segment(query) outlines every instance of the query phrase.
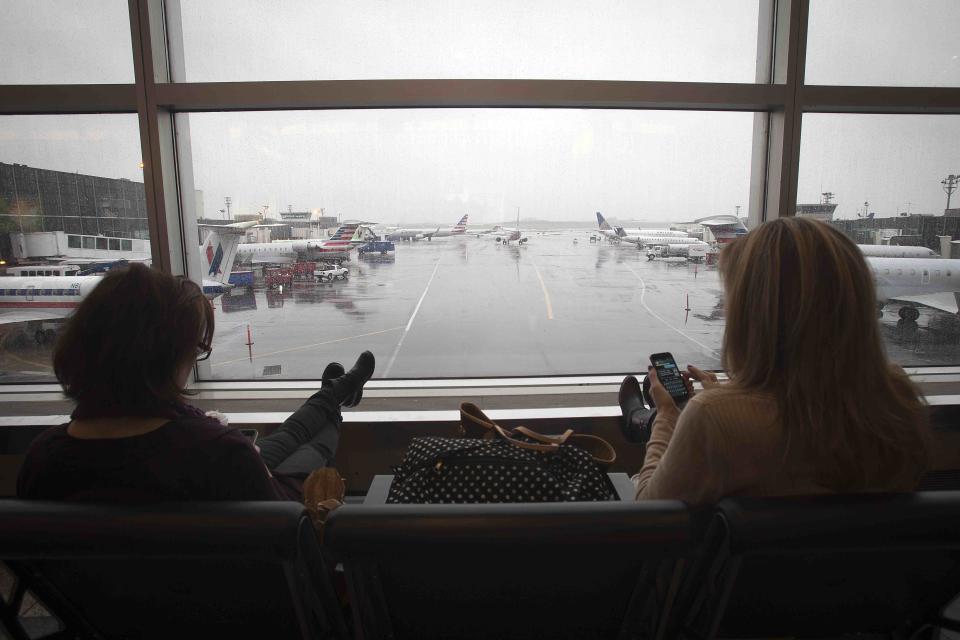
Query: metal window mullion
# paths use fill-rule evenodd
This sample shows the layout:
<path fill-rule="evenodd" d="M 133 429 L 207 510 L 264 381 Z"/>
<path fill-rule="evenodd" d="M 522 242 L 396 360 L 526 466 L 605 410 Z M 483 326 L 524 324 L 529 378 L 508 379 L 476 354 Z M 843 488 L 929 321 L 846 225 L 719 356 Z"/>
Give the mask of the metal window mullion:
<path fill-rule="evenodd" d="M 125 113 L 132 113 L 137 111 L 136 86 L 132 84 L 90 84 L 86 85 L 5 85 L 0 88 L 2 95 L 0 99 L 0 115 L 43 114 Z"/>
<path fill-rule="evenodd" d="M 903 87 L 807 85 L 800 87 L 799 104 L 804 112 L 935 114 L 960 114 L 960 88 L 948 87 Z"/>
<path fill-rule="evenodd" d="M 782 110 L 771 112 L 769 120 L 769 138 L 767 176 L 767 187 L 764 210 L 766 219 L 784 216 L 791 216 L 795 214 L 801 135 L 802 113 L 800 94 L 804 79 L 805 68 L 807 23 L 809 11 L 809 0 L 778 0 L 776 12 L 775 56 L 773 74 L 775 80 L 785 84 L 785 103 Z"/>
<path fill-rule="evenodd" d="M 782 85 L 758 84 L 627 81 L 539 80 L 445 80 L 339 80 L 189 83 L 165 83 L 156 85 L 159 106 L 176 111 L 211 111 L 394 108 L 580 108 L 757 111 L 782 108 L 786 99 L 786 91 Z"/>
<path fill-rule="evenodd" d="M 144 165 L 144 178 L 153 265 L 163 271 L 177 275 L 185 274 L 185 239 L 179 217 L 177 176 L 172 113 L 158 106 L 156 89 L 158 80 L 165 82 L 168 78 L 163 17 L 163 6 L 161 0 L 129 0 L 141 141 Z"/>

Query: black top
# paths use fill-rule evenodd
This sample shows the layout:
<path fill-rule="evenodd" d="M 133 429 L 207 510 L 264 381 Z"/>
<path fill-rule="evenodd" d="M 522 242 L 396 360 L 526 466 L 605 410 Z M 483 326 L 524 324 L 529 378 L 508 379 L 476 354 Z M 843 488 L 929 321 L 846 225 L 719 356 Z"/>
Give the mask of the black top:
<path fill-rule="evenodd" d="M 302 483 L 297 479 L 275 474 L 271 476 L 250 440 L 233 427 L 225 426 L 210 418 L 187 417 L 173 420 L 146 434 L 116 439 L 79 439 L 68 434 L 66 424 L 48 429 L 33 441 L 19 473 L 17 488 L 18 497 L 28 499 L 64 500 L 135 503 L 150 501 L 255 500 L 302 500 Z"/>

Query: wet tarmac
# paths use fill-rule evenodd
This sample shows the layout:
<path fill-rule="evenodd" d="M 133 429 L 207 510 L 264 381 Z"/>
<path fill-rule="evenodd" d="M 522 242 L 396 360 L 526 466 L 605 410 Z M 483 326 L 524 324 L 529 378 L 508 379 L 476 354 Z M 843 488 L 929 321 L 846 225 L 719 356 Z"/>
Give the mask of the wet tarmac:
<path fill-rule="evenodd" d="M 349 262 L 350 280 L 323 284 L 297 283 L 282 292 L 257 290 L 241 294 L 248 308 L 238 308 L 233 297 L 217 304 L 217 333 L 210 371 L 213 379 L 315 378 L 330 359 L 349 365 L 361 350 L 370 349 L 378 358 L 377 377 L 399 378 L 494 377 L 624 373 L 645 370 L 650 352 L 671 351 L 679 363 L 717 369 L 723 329 L 722 293 L 714 266 L 650 261 L 634 247 L 591 242 L 582 232 L 555 235 L 532 235 L 524 246 L 502 246 L 487 237 L 398 243 L 395 258 L 386 262 Z M 891 356 L 903 364 L 945 364 L 960 362 L 960 351 L 955 344 L 947 345 L 925 328 L 939 312 L 924 309 L 917 327 L 898 327 L 897 305 L 888 305 L 882 320 Z M 246 346 L 248 324 L 254 345 Z"/>
<path fill-rule="evenodd" d="M 503 246 L 488 238 L 452 238 L 397 244 L 395 257 L 380 260 L 354 259 L 347 264 L 350 273 L 347 281 L 294 283 L 280 291 L 258 287 L 236 291 L 215 301 L 216 331 L 212 356 L 201 368 L 202 379 L 316 379 L 331 359 L 349 366 L 364 348 L 377 356 L 376 378 L 442 378 L 618 374 L 645 370 L 650 352 L 671 351 L 681 364 L 717 369 L 723 327 L 722 294 L 716 268 L 704 265 L 650 261 L 636 247 L 592 242 L 582 231 L 552 235 L 531 234 L 528 244 Z M 881 323 L 890 358 L 904 365 L 940 365 L 960 363 L 956 334 L 945 335 L 942 327 L 960 322 L 945 313 L 923 308 L 918 323 L 899 322 L 897 304 L 886 307 Z M 14 344 L 0 335 L 2 380 L 7 382 L 51 380 L 49 345 Z"/>

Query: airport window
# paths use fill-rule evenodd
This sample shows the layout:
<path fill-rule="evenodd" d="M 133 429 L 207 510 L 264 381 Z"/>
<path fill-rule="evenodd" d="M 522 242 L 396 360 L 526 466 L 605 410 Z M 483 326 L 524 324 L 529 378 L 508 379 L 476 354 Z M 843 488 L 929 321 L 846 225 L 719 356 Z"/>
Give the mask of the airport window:
<path fill-rule="evenodd" d="M 428 0 L 399 6 L 371 0 L 329 4 L 302 0 L 280 3 L 243 3 L 242 14 L 231 0 L 184 0 L 180 1 L 186 81 L 317 80 L 471 78 L 613 80 L 656 80 L 702 82 L 755 82 L 759 9 L 773 4 L 771 0 L 730 0 L 720 3 L 698 0 L 623 3 L 609 0 L 587 3 L 563 0 L 522 3 L 497 0 L 474 4 Z M 263 39 L 262 33 L 284 33 L 284 37 Z M 245 45 L 250 42 L 259 42 L 255 49 Z"/>
<path fill-rule="evenodd" d="M 377 351 L 379 376 L 394 378 L 618 373 L 643 370 L 647 351 L 669 349 L 681 360 L 717 368 L 724 301 L 711 254 L 690 259 L 689 249 L 621 239 L 675 226 L 717 248 L 717 236 L 693 221 L 721 215 L 744 227 L 782 215 L 822 215 L 860 244 L 922 246 L 944 254 L 938 236 L 960 237 L 944 186 L 960 186 L 951 144 L 960 134 L 960 74 L 953 31 L 960 9 L 950 0 L 906 4 L 888 0 L 687 0 L 671 3 L 489 3 L 470 8 L 434 1 L 395 6 L 369 0 L 333 5 L 308 2 L 236 4 L 225 0 L 128 3 L 104 0 L 74 5 L 46 1 L 11 4 L 0 27 L 0 85 L 0 233 L 63 232 L 70 250 L 133 251 L 132 238 L 149 241 L 149 228 L 170 230 L 145 250 L 157 268 L 209 280 L 191 248 L 200 245 L 197 220 L 263 216 L 287 226 L 252 230 L 234 275 L 239 284 L 214 301 L 217 324 L 214 353 L 198 370 L 199 380 L 315 378 L 317 360 L 350 360 L 361 347 Z M 349 260 L 346 279 L 314 276 L 305 263 L 322 261 L 315 251 L 271 266 L 277 239 L 325 238 L 338 219 L 367 221 L 376 234 L 412 230 L 419 240 L 399 240 L 392 251 Z M 906 344 L 894 335 L 906 302 L 889 299 L 880 319 L 891 359 L 910 366 L 960 364 L 960 340 Z M 530 238 L 520 246 L 480 237 L 452 241 L 435 232 L 450 230 L 467 213 L 467 231 L 517 227 Z M 150 53 L 170 63 L 135 81 L 132 62 Z M 141 40 L 134 52 L 127 16 L 133 6 L 143 7 Z M 285 222 L 282 213 L 326 221 L 317 232 Z M 950 310 L 929 306 L 916 322 L 942 324 Z M 597 210 L 625 233 L 608 239 L 595 223 Z M 888 281 L 916 267 L 883 268 Z M 804 70 L 786 66 L 793 59 L 805 59 Z"/>
<path fill-rule="evenodd" d="M 956 28 L 960 21 L 960 6 L 952 0 L 926 0 L 922 2 L 904 2 L 897 0 L 810 0 L 806 76 L 807 84 L 840 85 L 932 86 L 960 87 L 960 64 L 957 57 Z"/>
<path fill-rule="evenodd" d="M 282 184 L 284 193 L 307 210 L 320 207 L 309 199 L 317 192 L 336 204 L 341 220 L 363 220 L 375 235 L 396 238 L 388 256 L 333 253 L 319 237 L 301 252 L 291 252 L 289 244 L 258 244 L 254 262 L 248 245 L 239 245 L 236 270 L 253 270 L 254 286 L 247 292 L 221 297 L 215 305 L 216 331 L 208 376 L 213 380 L 275 377 L 304 378 L 315 374 L 317 357 L 349 361 L 360 342 L 383 357 L 376 376 L 400 378 L 597 374 L 638 369 L 655 338 L 679 359 L 717 369 L 723 322 L 713 235 L 693 220 L 723 211 L 733 220 L 749 198 L 753 113 L 722 112 L 531 109 L 365 110 L 180 114 L 190 129 L 194 185 L 205 200 L 195 206 L 209 212 L 229 198 L 238 211 L 284 210 L 265 185 Z M 313 263 L 326 257 L 348 258 L 346 276 L 315 278 Z M 600 343 L 575 339 L 582 327 L 594 327 L 609 339 Z M 699 166 L 699 190 L 689 190 L 685 167 Z M 294 259 L 310 276 L 281 274 Z M 323 326 L 326 342 L 319 357 L 315 328 Z M 223 165 L 223 156 L 248 159 L 244 164 Z M 689 233 L 670 228 L 688 222 Z M 597 212 L 610 226 L 601 231 Z M 255 340 L 247 346 L 248 326 Z M 465 229 L 456 227 L 466 213 Z M 274 330 L 282 316 L 283 332 Z M 493 329 L 498 339 L 483 337 Z M 509 237 L 519 227 L 520 239 Z"/>
<path fill-rule="evenodd" d="M 134 76 L 127 3 L 120 0 L 86 0 L 82 3 L 65 3 L 54 0 L 32 0 L 28 2 L 4 2 L 4 19 L 0 29 L 0 59 L 4 60 L 0 73 L 0 84 L 112 84 L 134 82 Z"/>
<path fill-rule="evenodd" d="M 14 245 L 8 234 L 23 232 L 23 242 L 16 243 L 28 253 L 15 259 L 39 264 L 23 273 L 31 277 L 48 278 L 67 272 L 53 258 L 92 258 L 88 250 L 109 248 L 108 236 L 121 233 L 149 238 L 137 116 L 133 113 L 99 114 L 55 113 L 38 115 L 0 115 L 0 258 L 13 262 L 3 247 Z M 58 59 L 58 47 L 79 45 L 82 37 L 91 48 L 90 32 L 111 21 L 98 14 L 118 7 L 124 17 L 128 11 L 126 2 L 82 4 L 44 2 L 16 3 L 4 7 L 4 20 L 0 22 L 0 51 L 8 53 L 0 78 L 8 78 L 14 67 L 34 67 L 40 74 L 47 61 Z M 53 343 L 36 344 L 30 322 L 15 322 L 4 326 L 15 337 L 5 342 L 9 355 L 0 366 L 0 373 L 9 381 L 53 379 L 51 356 Z M 9 53 L 6 16 L 21 14 L 21 7 L 31 6 L 35 20 L 46 14 L 49 21 L 46 37 L 30 44 L 35 53 L 27 59 L 24 52 Z M 37 283 L 36 318 L 55 324 L 70 311 L 54 304 L 48 309 L 42 308 L 57 289 Z M 63 43 L 53 36 L 64 13 L 87 16 L 75 26 L 77 31 Z M 10 94 L 10 88 L 0 86 L 0 109 Z M 94 81 L 77 69 L 77 82 Z M 31 361 L 31 366 L 13 364 L 19 358 Z M 105 42 L 97 49 L 105 55 L 109 48 Z M 18 318 L 35 311 L 19 310 Z M 27 227 L 27 219 L 37 221 Z M 31 59 L 31 64 L 16 62 Z M 13 41 L 23 42 L 17 34 Z"/>

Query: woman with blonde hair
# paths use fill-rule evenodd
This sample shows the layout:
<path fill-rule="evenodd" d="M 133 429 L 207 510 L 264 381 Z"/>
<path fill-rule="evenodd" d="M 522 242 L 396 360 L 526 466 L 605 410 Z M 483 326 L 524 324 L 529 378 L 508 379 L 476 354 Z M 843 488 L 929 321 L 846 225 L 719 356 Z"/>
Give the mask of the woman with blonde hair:
<path fill-rule="evenodd" d="M 917 389 L 899 367 L 888 362 L 882 347 L 871 271 L 856 245 L 830 225 L 804 218 L 783 218 L 764 224 L 728 245 L 721 254 L 720 269 L 725 291 L 726 326 L 721 357 L 730 383 L 719 385 L 715 376 L 689 365 L 688 378 L 702 382 L 704 390 L 693 397 L 681 411 L 650 369 L 651 391 L 658 410 L 642 469 L 637 477 L 637 499 L 678 499 L 701 506 L 730 495 L 772 496 L 831 492 L 908 491 L 915 487 L 928 463 L 927 411 Z"/>

